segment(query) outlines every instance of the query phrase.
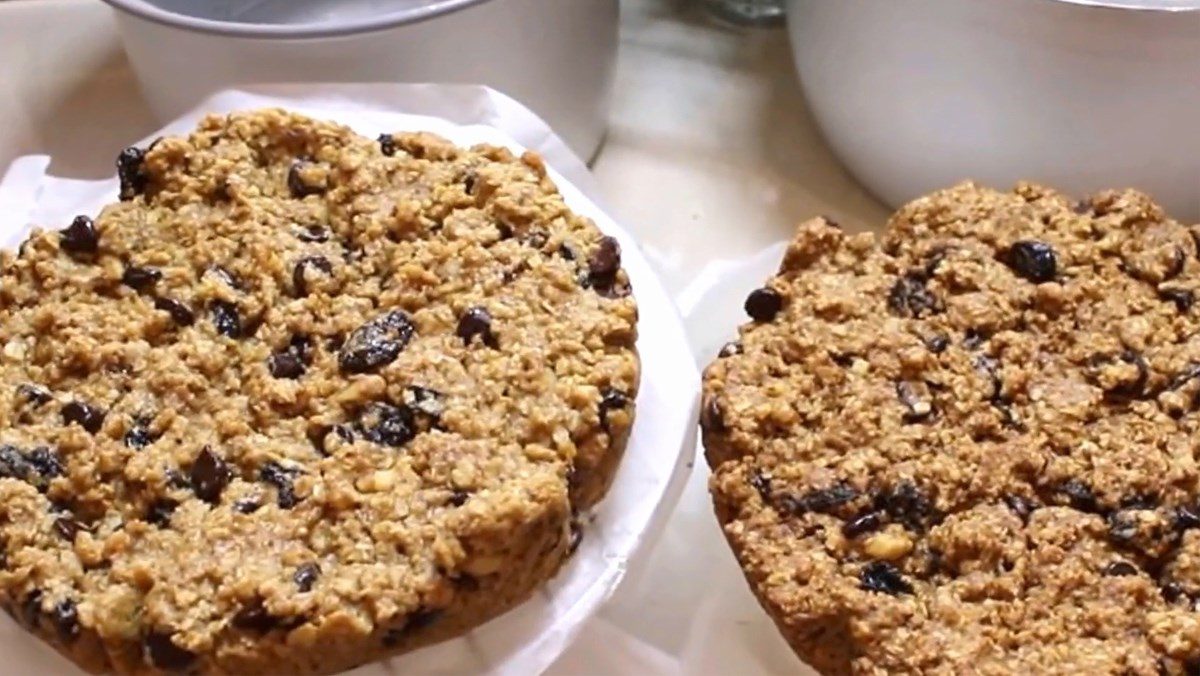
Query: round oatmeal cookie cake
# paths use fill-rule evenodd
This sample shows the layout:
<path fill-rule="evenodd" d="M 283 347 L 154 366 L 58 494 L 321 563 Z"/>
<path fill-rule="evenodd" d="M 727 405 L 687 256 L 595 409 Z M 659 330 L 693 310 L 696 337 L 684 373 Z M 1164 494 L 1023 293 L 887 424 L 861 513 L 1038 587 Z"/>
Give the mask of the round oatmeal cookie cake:
<path fill-rule="evenodd" d="M 716 513 L 753 590 L 798 654 L 823 674 L 1200 674 L 1200 472 L 1196 461 L 1200 435 L 1200 316 L 1193 304 L 1200 282 L 1196 229 L 1183 226 L 1138 192 L 1105 192 L 1077 204 L 1050 190 L 1026 183 L 1005 194 L 967 183 L 915 201 L 896 213 L 881 236 L 847 234 L 825 218 L 802 224 L 776 276 L 746 299 L 752 320 L 705 372 L 703 425 Z"/>
<path fill-rule="evenodd" d="M 571 520 L 605 495 L 629 435 L 638 380 L 635 307 L 616 241 L 567 208 L 538 157 L 486 146 L 464 149 L 429 134 L 399 134 L 366 139 L 341 126 L 271 110 L 207 117 L 193 134 L 120 153 L 121 201 L 58 232 L 37 232 L 0 265 L 0 603 L 23 625 L 89 670 L 125 673 L 330 673 L 462 633 L 520 602 L 556 572 L 581 537 Z"/>

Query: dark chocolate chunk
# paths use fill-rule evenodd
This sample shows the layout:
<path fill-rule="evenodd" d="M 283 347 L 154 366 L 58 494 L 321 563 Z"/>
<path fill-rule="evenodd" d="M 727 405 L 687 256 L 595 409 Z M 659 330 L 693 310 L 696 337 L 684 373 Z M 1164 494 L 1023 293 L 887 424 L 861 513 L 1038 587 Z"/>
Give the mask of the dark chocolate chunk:
<path fill-rule="evenodd" d="M 320 566 L 312 562 L 300 565 L 293 575 L 293 579 L 300 592 L 305 593 L 310 592 L 320 576 L 321 572 Z"/>
<path fill-rule="evenodd" d="M 72 423 L 78 424 L 91 434 L 97 433 L 102 427 L 106 413 L 100 409 L 79 401 L 71 401 L 64 405 L 61 410 L 62 419 L 64 424 L 68 425 Z"/>
<path fill-rule="evenodd" d="M 861 588 L 868 591 L 893 595 L 912 594 L 914 589 L 903 577 L 900 571 L 892 564 L 880 561 L 874 561 L 865 565 L 860 573 L 860 580 Z"/>
<path fill-rule="evenodd" d="M 255 599 L 241 608 L 232 618 L 231 622 L 234 627 L 242 630 L 260 633 L 266 633 L 279 626 L 279 620 L 268 612 L 263 603 L 262 599 Z"/>
<path fill-rule="evenodd" d="M 1183 313 L 1187 313 L 1193 307 L 1195 300 L 1195 295 L 1191 290 L 1183 289 L 1159 289 L 1158 296 L 1160 299 L 1174 303 L 1178 312 Z"/>
<path fill-rule="evenodd" d="M 277 462 L 269 461 L 259 469 L 259 479 L 265 483 L 275 487 L 278 494 L 277 503 L 281 509 L 292 509 L 299 501 L 294 490 L 294 477 L 302 473 L 299 469 L 285 467 Z"/>
<path fill-rule="evenodd" d="M 364 438 L 371 442 L 393 447 L 401 447 L 417 434 L 412 410 L 405 406 L 396 406 L 380 402 L 373 402 L 365 407 L 359 419 L 359 428 Z"/>
<path fill-rule="evenodd" d="M 873 501 L 874 508 L 888 514 L 892 520 L 902 524 L 908 529 L 917 532 L 922 532 L 941 521 L 942 516 L 937 510 L 932 500 L 928 497 L 911 481 L 902 481 L 885 489 L 876 495 Z"/>
<path fill-rule="evenodd" d="M 274 378 L 293 379 L 301 377 L 306 372 L 306 368 L 300 357 L 293 352 L 289 351 L 272 354 L 268 361 L 268 367 L 271 374 Z"/>
<path fill-rule="evenodd" d="M 144 169 L 144 161 L 145 151 L 139 148 L 130 146 L 126 148 L 119 153 L 115 163 L 117 168 L 120 186 L 119 195 L 120 200 L 125 201 L 131 200 L 138 195 L 143 193 L 148 182 Z"/>
<path fill-rule="evenodd" d="M 1175 529 L 1181 531 L 1200 527 L 1200 510 L 1194 507 L 1180 506 L 1175 509 L 1173 516 L 1173 525 Z"/>
<path fill-rule="evenodd" d="M 323 256 L 310 256 L 301 259 L 294 265 L 292 279 L 294 296 L 298 298 L 306 296 L 308 293 L 306 278 L 306 270 L 311 269 L 319 270 L 327 275 L 332 275 L 333 270 L 331 262 Z"/>
<path fill-rule="evenodd" d="M 91 218 L 82 215 L 76 217 L 68 227 L 60 232 L 59 241 L 61 249 L 73 254 L 95 254 L 98 250 L 99 235 Z"/>
<path fill-rule="evenodd" d="M 831 360 L 838 366 L 842 368 L 850 368 L 853 364 L 857 356 L 853 354 L 834 352 L 828 353 Z"/>
<path fill-rule="evenodd" d="M 156 438 L 147 427 L 141 424 L 136 424 L 128 430 L 124 436 L 124 441 L 125 445 L 131 448 L 140 449 L 152 444 Z"/>
<path fill-rule="evenodd" d="M 1160 584 L 1160 591 L 1163 598 L 1168 604 L 1173 604 L 1182 599 L 1186 599 L 1190 600 L 1187 594 L 1179 583 L 1173 581 L 1170 581 Z"/>
<path fill-rule="evenodd" d="M 919 318 L 925 315 L 937 313 L 942 310 L 942 303 L 935 295 L 926 288 L 925 280 L 919 276 L 907 275 L 896 280 L 888 294 L 887 305 L 890 311 L 898 316 Z"/>
<path fill-rule="evenodd" d="M 848 538 L 854 538 L 860 535 L 877 530 L 883 525 L 884 521 L 883 515 L 878 512 L 871 512 L 857 517 L 845 523 L 842 529 L 843 535 Z"/>
<path fill-rule="evenodd" d="M 629 404 L 629 398 L 625 393 L 614 388 L 608 387 L 604 387 L 601 392 L 602 397 L 599 406 L 599 416 L 601 428 L 607 433 L 611 433 L 608 417 L 609 411 L 621 410 L 625 409 Z"/>
<path fill-rule="evenodd" d="M 386 156 L 394 156 L 396 148 L 393 136 L 387 133 L 379 135 L 377 140 L 382 154 Z"/>
<path fill-rule="evenodd" d="M 452 491 L 447 503 L 455 507 L 460 507 L 469 500 L 470 496 L 467 492 L 456 489 Z"/>
<path fill-rule="evenodd" d="M 310 195 L 319 194 L 325 192 L 327 188 L 325 185 L 314 185 L 310 184 L 305 180 L 304 171 L 311 163 L 306 160 L 298 159 L 293 161 L 289 169 L 287 177 L 287 185 L 291 195 L 295 198 L 300 199 Z"/>
<path fill-rule="evenodd" d="M 740 343 L 736 341 L 732 341 L 725 344 L 718 353 L 718 357 L 722 358 L 726 358 L 743 353 L 742 352 L 742 347 Z"/>
<path fill-rule="evenodd" d="M 313 345 L 312 341 L 309 336 L 302 334 L 293 334 L 286 349 L 291 352 L 297 355 L 307 364 L 311 360 Z"/>
<path fill-rule="evenodd" d="M 224 460 L 217 455 L 209 446 L 205 446 L 199 454 L 194 462 L 190 472 L 191 484 L 195 493 L 200 499 L 213 504 L 219 502 L 221 494 L 230 481 L 230 471 Z"/>
<path fill-rule="evenodd" d="M 149 267 L 129 266 L 125 268 L 122 277 L 122 283 L 132 288 L 140 291 L 148 289 L 152 287 L 162 279 L 163 275 L 161 271 L 155 268 Z"/>
<path fill-rule="evenodd" d="M 990 337 L 988 331 L 973 328 L 969 328 L 964 332 L 963 347 L 968 350 L 974 350 L 978 348 Z"/>
<path fill-rule="evenodd" d="M 225 301 L 216 300 L 211 305 L 212 319 L 215 330 L 221 335 L 231 338 L 239 338 L 242 334 L 242 329 L 240 315 L 236 305 Z"/>
<path fill-rule="evenodd" d="M 1077 479 L 1070 479 L 1059 486 L 1059 491 L 1067 497 L 1070 505 L 1078 510 L 1090 513 L 1099 513 L 1099 506 L 1095 495 L 1090 486 Z"/>
<path fill-rule="evenodd" d="M 58 454 L 46 447 L 36 447 L 25 456 L 26 461 L 37 476 L 44 480 L 62 476 L 64 472 L 64 466 Z"/>
<path fill-rule="evenodd" d="M 167 312 L 175 323 L 181 326 L 191 326 L 195 320 L 194 314 L 188 306 L 177 300 L 163 297 L 159 297 L 154 300 L 154 305 L 156 309 Z"/>
<path fill-rule="evenodd" d="M 16 391 L 17 395 L 26 402 L 35 406 L 39 406 L 49 402 L 52 398 L 50 392 L 44 388 L 34 384 L 28 383 L 23 383 L 17 386 Z"/>
<path fill-rule="evenodd" d="M 25 456 L 17 447 L 3 444 L 0 448 L 0 478 L 11 478 L 26 481 L 32 476 L 33 470 Z"/>
<path fill-rule="evenodd" d="M 1114 576 L 1131 576 L 1136 575 L 1140 572 L 1137 567 L 1129 562 L 1121 561 L 1116 561 L 1107 565 L 1103 571 L 1103 575 Z"/>
<path fill-rule="evenodd" d="M 341 371 L 349 373 L 364 373 L 394 361 L 413 336 L 414 328 L 407 314 L 399 310 L 395 310 L 367 322 L 351 333 L 339 352 L 339 364 Z"/>
<path fill-rule="evenodd" d="M 798 516 L 809 512 L 824 513 L 830 513 L 837 508 L 854 500 L 859 496 L 858 490 L 843 480 L 827 488 L 812 490 L 798 497 L 786 496 L 780 499 L 787 510 Z"/>
<path fill-rule="evenodd" d="M 486 308 L 476 306 L 468 309 L 461 317 L 457 326 L 456 335 L 463 340 L 465 344 L 470 345 L 474 337 L 479 336 L 483 344 L 494 349 L 498 348 L 498 341 L 492 330 L 492 317 Z"/>
<path fill-rule="evenodd" d="M 616 275 L 620 269 L 621 261 L 621 247 L 615 238 L 609 236 L 601 237 L 599 244 L 588 261 L 588 270 L 589 280 L 594 287 L 601 290 L 611 288 L 616 280 Z"/>
<path fill-rule="evenodd" d="M 241 514 L 252 514 L 257 511 L 262 507 L 262 503 L 257 498 L 241 498 L 235 502 L 233 506 L 234 510 Z"/>
<path fill-rule="evenodd" d="M 308 243 L 323 243 L 329 240 L 331 236 L 330 229 L 322 225 L 314 224 L 302 226 L 296 231 L 296 237 L 302 241 Z"/>
<path fill-rule="evenodd" d="M 755 322 L 771 322 L 781 310 L 783 305 L 783 298 L 777 291 L 768 287 L 762 287 L 750 292 L 744 304 L 744 310 Z"/>
<path fill-rule="evenodd" d="M 1014 243 L 1006 253 L 1004 262 L 1020 277 L 1037 284 L 1053 281 L 1057 274 L 1057 263 L 1055 251 L 1050 245 L 1040 241 L 1024 240 Z"/>
<path fill-rule="evenodd" d="M 164 497 L 153 502 L 148 508 L 144 520 L 148 523 L 161 527 L 168 527 L 174 513 L 178 506 L 178 502 Z"/>
<path fill-rule="evenodd" d="M 63 599 L 52 608 L 51 617 L 60 639 L 68 644 L 78 638 L 80 631 L 79 621 L 76 603 L 69 599 Z"/>

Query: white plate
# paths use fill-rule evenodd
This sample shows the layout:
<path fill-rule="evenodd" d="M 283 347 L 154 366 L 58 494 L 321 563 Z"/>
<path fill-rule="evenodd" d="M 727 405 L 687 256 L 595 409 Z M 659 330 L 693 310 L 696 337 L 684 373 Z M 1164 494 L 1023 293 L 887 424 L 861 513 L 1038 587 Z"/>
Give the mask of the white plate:
<path fill-rule="evenodd" d="M 273 106 L 343 123 L 370 137 L 386 131 L 421 130 L 436 132 L 460 144 L 488 142 L 518 151 L 528 147 L 542 153 L 568 206 L 620 241 L 639 307 L 638 342 L 643 368 L 634 427 L 626 454 L 608 497 L 602 502 L 578 552 L 557 576 L 528 602 L 460 638 L 353 671 L 356 676 L 402 673 L 441 674 L 537 674 L 547 668 L 573 640 L 586 620 L 609 598 L 645 544 L 658 536 L 685 483 L 695 444 L 699 376 L 677 311 L 632 238 L 595 203 L 588 172 L 541 120 L 509 98 L 478 86 L 374 85 L 259 86 L 243 91 L 220 93 L 150 137 L 188 131 L 204 113 Z M 76 181 L 47 176 L 48 156 L 31 156 L 16 160 L 0 184 L 0 246 L 16 246 L 34 222 L 45 227 L 65 226 L 76 213 L 93 213 L 117 196 L 117 181 Z M 74 674 L 66 660 L 4 616 L 0 621 L 0 674 Z M 134 139 L 113 139 L 115 149 Z"/>

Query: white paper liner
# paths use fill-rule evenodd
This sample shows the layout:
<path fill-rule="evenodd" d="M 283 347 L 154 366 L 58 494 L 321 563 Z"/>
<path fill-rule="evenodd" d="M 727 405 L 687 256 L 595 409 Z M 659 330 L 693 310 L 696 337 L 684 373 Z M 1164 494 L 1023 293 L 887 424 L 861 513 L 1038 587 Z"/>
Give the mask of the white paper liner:
<path fill-rule="evenodd" d="M 656 539 L 684 487 L 695 446 L 699 378 L 678 313 L 631 236 L 597 206 L 598 191 L 585 166 L 537 116 L 513 100 L 487 88 L 471 86 L 374 84 L 366 85 L 282 85 L 258 86 L 218 93 L 146 139 L 189 132 L 204 114 L 274 106 L 342 123 L 371 138 L 386 131 L 419 130 L 435 132 L 461 145 L 487 142 L 519 152 L 527 148 L 541 153 L 568 206 L 620 241 L 623 251 L 623 265 L 630 277 L 639 306 L 638 345 L 643 368 L 634 426 L 627 451 L 610 493 L 600 505 L 580 547 L 558 576 L 521 606 L 460 638 L 352 671 L 355 676 L 407 673 L 525 675 L 543 672 L 575 638 L 588 618 L 609 598 L 646 543 Z M 47 175 L 50 157 L 28 156 L 15 160 L 0 184 L 0 246 L 16 247 L 32 226 L 64 228 L 77 213 L 95 214 L 101 206 L 116 199 L 118 181 L 77 181 Z M 70 664 L 6 617 L 0 614 L 0 673 L 72 673 Z M 113 139 L 114 148 L 137 140 Z"/>

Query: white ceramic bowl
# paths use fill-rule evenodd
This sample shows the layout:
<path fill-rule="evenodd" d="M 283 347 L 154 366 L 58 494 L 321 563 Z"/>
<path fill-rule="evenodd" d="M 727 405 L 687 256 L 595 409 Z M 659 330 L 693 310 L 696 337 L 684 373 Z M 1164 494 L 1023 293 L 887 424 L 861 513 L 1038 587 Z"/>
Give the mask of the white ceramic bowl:
<path fill-rule="evenodd" d="M 445 82 L 487 85 L 519 100 L 543 117 L 577 154 L 586 159 L 597 151 L 606 129 L 617 47 L 619 0 L 163 0 L 105 0 L 117 10 L 118 23 L 129 58 L 151 107 L 164 120 L 183 112 L 213 92 L 230 86 L 278 82 Z"/>
<path fill-rule="evenodd" d="M 1176 218 L 1200 222 L 1200 0 L 789 0 L 789 25 L 798 72 L 812 112 L 835 152 L 868 189 L 893 206 L 967 177 L 1005 188 L 1022 177 L 1037 180 L 1080 196 L 1105 187 L 1136 187 L 1153 194 Z"/>

